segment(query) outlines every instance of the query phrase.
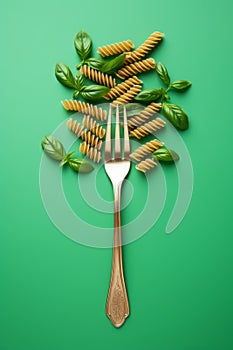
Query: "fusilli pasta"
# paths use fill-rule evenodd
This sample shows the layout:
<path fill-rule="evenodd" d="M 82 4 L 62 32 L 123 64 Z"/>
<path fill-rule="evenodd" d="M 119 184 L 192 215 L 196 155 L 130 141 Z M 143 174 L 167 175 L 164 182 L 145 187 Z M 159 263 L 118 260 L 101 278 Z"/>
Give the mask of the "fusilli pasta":
<path fill-rule="evenodd" d="M 138 94 L 141 90 L 141 85 L 136 85 L 132 87 L 129 90 L 112 102 L 112 105 L 115 106 L 118 104 L 127 103 L 132 100 L 134 99 L 134 97 L 138 95 Z"/>
<path fill-rule="evenodd" d="M 84 128 L 84 125 L 80 125 L 76 120 L 72 120 L 72 118 L 70 118 L 67 123 L 67 125 L 70 130 L 75 133 L 78 138 L 80 138 L 87 143 L 91 145 L 90 146 L 99 148 L 100 149 L 102 145 L 102 140 L 97 136 L 91 133 L 91 131 L 86 131 L 88 130 Z"/>
<path fill-rule="evenodd" d="M 101 140 L 104 137 L 105 133 L 105 129 L 98 123 L 89 115 L 85 115 L 83 119 L 82 124 L 94 134 L 100 138 Z"/>
<path fill-rule="evenodd" d="M 133 136 L 139 139 L 165 126 L 166 123 L 161 119 L 159 118 L 157 118 L 135 129 L 130 132 L 130 136 Z"/>
<path fill-rule="evenodd" d="M 92 116 L 101 121 L 105 121 L 106 120 L 107 112 L 101 108 L 91 104 L 75 100 L 65 100 L 60 102 L 62 103 L 62 104 L 65 109 L 69 111 L 75 111 L 80 112 L 84 114 L 88 114 Z"/>
<path fill-rule="evenodd" d="M 150 52 L 154 47 L 158 45 L 161 40 L 162 40 L 163 34 L 159 32 L 155 32 L 150 35 L 150 36 L 146 41 L 135 50 L 126 54 L 126 56 L 125 63 L 127 64 L 135 62 L 140 60 Z"/>
<path fill-rule="evenodd" d="M 136 165 L 135 168 L 140 171 L 145 173 L 149 170 L 155 167 L 158 164 L 154 161 L 155 160 L 151 158 L 147 158 Z"/>
<path fill-rule="evenodd" d="M 130 76 L 140 73 L 144 71 L 147 71 L 152 69 L 155 68 L 155 62 L 153 58 L 147 58 L 147 59 L 140 61 L 127 65 L 122 68 L 116 73 L 117 77 L 118 77 L 123 80 Z"/>
<path fill-rule="evenodd" d="M 159 112 L 159 111 L 161 107 L 161 103 L 157 103 L 153 102 L 143 109 L 141 113 L 132 117 L 133 118 L 128 119 L 128 127 L 132 129 L 133 128 L 137 127 L 142 124 L 148 119 L 152 117 L 155 113 Z"/>
<path fill-rule="evenodd" d="M 111 75 L 103 73 L 86 65 L 85 65 L 81 67 L 80 72 L 86 76 L 89 79 L 95 82 L 108 87 L 111 88 L 116 86 L 116 84 L 115 77 L 114 79 Z"/>
<path fill-rule="evenodd" d="M 92 160 L 97 163 L 99 163 L 101 159 L 101 153 L 97 147 L 92 147 L 86 142 L 82 142 L 80 146 L 80 152 L 87 156 L 88 157 Z"/>
<path fill-rule="evenodd" d="M 164 143 L 156 139 L 153 140 L 137 148 L 130 156 L 132 158 L 136 160 L 136 161 L 140 161 L 142 159 L 147 155 L 153 152 L 159 148 L 159 147 L 163 146 Z"/>
<path fill-rule="evenodd" d="M 123 94 L 133 86 L 135 85 L 142 84 L 142 81 L 137 78 L 137 76 L 133 76 L 121 83 L 112 88 L 111 89 L 104 97 L 104 98 L 108 100 L 116 98 L 121 95 Z"/>
<path fill-rule="evenodd" d="M 133 48 L 134 48 L 134 45 L 131 40 L 126 40 L 128 41 L 124 41 L 108 45 L 104 46 L 98 48 L 98 53 L 103 57 L 105 57 L 128 51 Z"/>

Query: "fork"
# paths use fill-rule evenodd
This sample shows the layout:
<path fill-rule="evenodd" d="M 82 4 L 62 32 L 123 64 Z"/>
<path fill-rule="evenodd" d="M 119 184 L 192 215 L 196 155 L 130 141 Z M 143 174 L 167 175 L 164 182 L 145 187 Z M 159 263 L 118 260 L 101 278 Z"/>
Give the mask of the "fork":
<path fill-rule="evenodd" d="M 112 261 L 112 268 L 111 277 L 106 306 L 106 313 L 113 325 L 118 328 L 118 327 L 122 326 L 129 314 L 129 306 L 123 270 L 122 255 L 121 221 L 120 214 L 120 201 L 122 184 L 130 169 L 131 162 L 130 161 L 130 147 L 126 112 L 126 108 L 124 105 L 124 145 L 123 156 L 122 158 L 120 133 L 119 114 L 119 104 L 116 105 L 115 141 L 115 149 L 112 157 L 111 121 L 112 117 L 112 105 L 110 104 L 107 124 L 104 157 L 104 162 L 105 170 L 112 183 L 114 195 L 114 241 Z"/>

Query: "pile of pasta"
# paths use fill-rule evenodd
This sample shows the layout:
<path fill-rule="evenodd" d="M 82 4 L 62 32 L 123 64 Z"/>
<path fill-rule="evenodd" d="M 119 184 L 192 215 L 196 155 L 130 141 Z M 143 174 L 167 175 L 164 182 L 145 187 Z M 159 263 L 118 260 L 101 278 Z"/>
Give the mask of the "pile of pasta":
<path fill-rule="evenodd" d="M 134 45 L 131 40 L 128 40 L 104 46 L 98 48 L 98 53 L 103 57 L 107 57 L 123 53 L 125 53 L 125 61 L 123 67 L 115 73 L 116 77 L 101 72 L 86 65 L 81 67 L 80 72 L 87 78 L 99 84 L 104 85 L 110 88 L 108 93 L 103 97 L 107 100 L 114 106 L 118 104 L 126 104 L 132 101 L 138 95 L 142 88 L 142 81 L 138 78 L 138 74 L 155 68 L 156 64 L 154 58 L 145 58 L 146 55 L 162 41 L 163 34 L 159 32 L 154 32 L 146 39 L 144 43 L 134 50 Z M 84 116 L 81 124 L 71 118 L 67 123 L 69 129 L 73 131 L 77 137 L 83 140 L 80 146 L 80 151 L 96 163 L 100 163 L 101 155 L 102 140 L 105 134 L 105 130 L 103 126 L 98 123 L 98 121 L 103 122 L 106 120 L 106 111 L 101 108 L 88 103 L 72 100 L 66 100 L 61 102 L 67 111 L 75 111 L 83 113 Z M 128 125 L 131 137 L 141 139 L 151 134 L 164 127 L 165 123 L 158 115 L 162 104 L 153 102 L 143 109 L 141 113 L 128 119 Z M 141 146 L 131 154 L 131 158 L 137 162 L 136 169 L 145 172 L 158 165 L 151 154 L 164 144 L 160 141 L 155 139 Z M 117 85 L 116 78 L 122 80 Z"/>
<path fill-rule="evenodd" d="M 111 100 L 114 105 L 124 103 L 128 103 L 134 99 L 138 95 L 142 88 L 142 81 L 136 76 L 141 73 L 155 68 L 156 64 L 155 60 L 152 58 L 145 58 L 153 48 L 154 49 L 161 41 L 164 35 L 160 32 L 156 31 L 149 36 L 140 46 L 133 51 L 134 45 L 131 40 L 128 40 L 103 46 L 98 48 L 98 52 L 103 58 L 125 53 L 125 59 L 123 67 L 116 72 L 115 76 L 122 81 L 117 84 L 116 78 L 111 75 L 102 72 L 84 64 L 80 69 L 80 73 L 90 80 L 98 84 L 106 86 L 110 88 L 110 91 L 103 97 L 107 100 Z M 65 108 L 68 109 L 69 105 L 66 104 Z M 73 107 L 71 101 L 70 103 L 71 108 Z"/>
<path fill-rule="evenodd" d="M 99 107 L 86 103 L 80 101 L 73 105 L 71 100 L 64 100 L 63 104 L 66 109 L 70 110 L 69 107 L 71 103 L 72 105 L 73 111 L 84 113 L 84 116 L 81 123 L 77 123 L 77 120 L 71 118 L 67 121 L 67 125 L 70 130 L 79 138 L 84 141 L 80 144 L 80 152 L 95 162 L 99 163 L 101 159 L 101 155 L 102 141 L 105 135 L 105 129 L 98 121 L 106 121 L 106 111 Z"/>

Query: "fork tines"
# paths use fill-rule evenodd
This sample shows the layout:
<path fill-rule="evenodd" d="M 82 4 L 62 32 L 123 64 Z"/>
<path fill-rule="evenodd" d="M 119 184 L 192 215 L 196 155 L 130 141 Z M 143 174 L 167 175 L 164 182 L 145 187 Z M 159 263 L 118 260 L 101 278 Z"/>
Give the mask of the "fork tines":
<path fill-rule="evenodd" d="M 105 162 L 114 159 L 122 159 L 129 160 L 130 150 L 129 136 L 127 119 L 126 106 L 124 105 L 120 105 L 123 106 L 123 112 L 124 120 L 123 124 L 124 130 L 124 143 L 123 156 L 122 158 L 121 145 L 120 131 L 119 112 L 119 104 L 115 105 L 116 113 L 115 134 L 115 145 L 114 154 L 112 157 L 112 140 L 111 136 L 112 114 L 112 108 L 113 108 L 112 104 L 110 104 L 108 116 L 107 127 L 106 131 L 105 152 L 104 159 L 105 157 Z"/>

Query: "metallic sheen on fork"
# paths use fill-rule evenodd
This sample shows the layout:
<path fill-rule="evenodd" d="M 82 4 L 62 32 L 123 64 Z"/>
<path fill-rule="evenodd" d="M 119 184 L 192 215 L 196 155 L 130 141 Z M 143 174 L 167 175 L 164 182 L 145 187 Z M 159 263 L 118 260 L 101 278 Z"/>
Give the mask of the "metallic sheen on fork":
<path fill-rule="evenodd" d="M 129 156 L 130 154 L 130 147 L 127 121 L 126 108 L 124 105 L 124 143 L 123 158 L 122 156 L 120 135 L 119 112 L 119 105 L 116 106 L 115 142 L 115 148 L 113 157 L 112 155 L 111 124 L 112 112 L 112 107 L 110 104 L 107 126 L 105 148 L 104 158 L 105 170 L 113 185 L 114 197 L 114 242 L 112 262 L 112 269 L 111 278 L 106 307 L 106 313 L 115 327 L 121 327 L 129 315 L 129 306 L 123 271 L 122 254 L 121 222 L 120 217 L 120 206 L 121 190 L 122 184 L 129 171 L 131 165 Z"/>

